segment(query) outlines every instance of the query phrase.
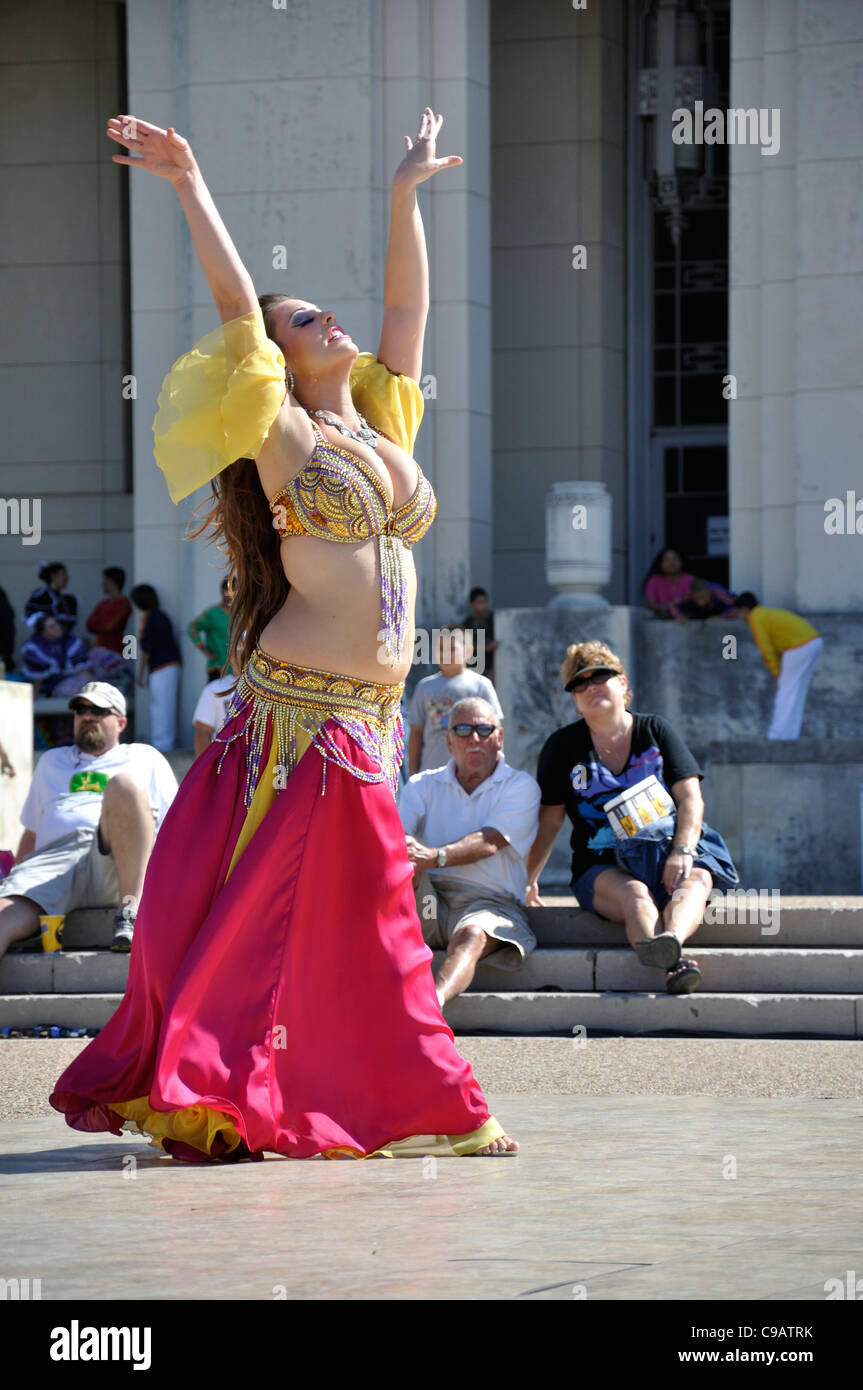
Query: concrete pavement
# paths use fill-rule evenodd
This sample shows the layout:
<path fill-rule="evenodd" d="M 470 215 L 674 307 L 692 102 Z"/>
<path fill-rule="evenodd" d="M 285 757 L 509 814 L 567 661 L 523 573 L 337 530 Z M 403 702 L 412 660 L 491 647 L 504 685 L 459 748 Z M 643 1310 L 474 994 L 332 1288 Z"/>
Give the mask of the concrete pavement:
<path fill-rule="evenodd" d="M 52 1118 L 0 1124 L 0 1242 L 4 1278 L 40 1278 L 43 1300 L 126 1299 L 361 1300 L 823 1300 L 860 1265 L 863 1205 L 859 1182 L 861 1111 L 859 1102 L 696 1097 L 490 1096 L 491 1108 L 523 1145 L 517 1158 L 294 1163 L 274 1157 L 258 1164 L 186 1167 L 156 1153 L 141 1138 L 79 1135 Z"/>

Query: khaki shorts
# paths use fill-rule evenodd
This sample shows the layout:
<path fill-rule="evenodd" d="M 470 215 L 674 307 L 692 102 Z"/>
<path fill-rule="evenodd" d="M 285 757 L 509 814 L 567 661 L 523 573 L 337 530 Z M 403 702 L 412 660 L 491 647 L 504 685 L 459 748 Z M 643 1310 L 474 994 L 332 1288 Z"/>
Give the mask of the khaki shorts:
<path fill-rule="evenodd" d="M 525 907 L 509 896 L 494 897 L 481 895 L 477 890 L 467 889 L 463 892 L 437 888 L 428 873 L 423 872 L 416 888 L 416 904 L 425 942 L 434 949 L 445 949 L 457 930 L 468 923 L 477 925 L 487 934 L 501 943 L 501 948 L 484 957 L 482 963 L 506 970 L 517 970 L 535 947 L 536 939 L 529 927 Z"/>
<path fill-rule="evenodd" d="M 82 826 L 27 856 L 0 882 L 0 897 L 24 896 L 36 902 L 43 916 L 65 916 L 76 907 L 118 906 L 120 895 L 115 863 L 111 854 L 100 851 L 96 827 Z"/>

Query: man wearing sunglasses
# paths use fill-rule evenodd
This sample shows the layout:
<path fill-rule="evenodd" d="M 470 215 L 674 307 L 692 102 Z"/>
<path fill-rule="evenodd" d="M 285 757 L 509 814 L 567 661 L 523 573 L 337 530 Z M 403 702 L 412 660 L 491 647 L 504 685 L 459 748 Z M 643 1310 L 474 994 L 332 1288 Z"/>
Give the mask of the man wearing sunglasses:
<path fill-rule="evenodd" d="M 39 759 L 20 817 L 24 826 L 14 867 L 0 885 L 0 957 L 13 942 L 39 933 L 39 915 L 64 916 L 77 907 L 115 906 L 113 951 L 130 951 L 136 911 L 154 836 L 177 791 L 177 781 L 166 758 L 149 744 L 119 742 L 127 723 L 125 697 L 115 686 L 102 682 L 88 682 L 68 703 L 74 714 L 74 746 L 46 750 Z"/>
<path fill-rule="evenodd" d="M 447 952 L 434 980 L 440 1006 L 470 986 L 478 961 L 488 956 L 488 964 L 507 970 L 517 969 L 537 944 L 528 924 L 525 903 L 527 880 L 525 859 L 537 833 L 540 790 L 532 776 L 507 765 L 503 752 L 503 732 L 497 712 L 484 700 L 473 698 L 457 702 L 449 711 L 447 741 L 450 757 L 445 766 L 413 775 L 402 789 L 398 807 L 406 834 L 407 856 L 414 868 L 417 908 L 427 945 Z"/>
<path fill-rule="evenodd" d="M 408 739 L 407 760 L 409 774 L 440 768 L 446 764 L 450 756 L 446 739 L 447 718 L 451 709 L 459 700 L 478 698 L 490 704 L 499 723 L 502 717 L 502 712 L 494 686 L 487 676 L 467 666 L 473 654 L 472 637 L 463 630 L 454 626 L 441 628 L 437 636 L 436 658 L 440 672 L 423 678 L 416 684 L 406 715 L 410 730 Z"/>

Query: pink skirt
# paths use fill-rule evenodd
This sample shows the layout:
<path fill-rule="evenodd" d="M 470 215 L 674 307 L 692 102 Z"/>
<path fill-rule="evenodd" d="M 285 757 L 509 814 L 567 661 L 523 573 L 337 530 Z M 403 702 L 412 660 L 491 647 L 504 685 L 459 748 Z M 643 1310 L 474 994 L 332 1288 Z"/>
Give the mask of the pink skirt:
<path fill-rule="evenodd" d="M 401 753 L 400 686 L 384 686 L 287 664 L 258 649 L 241 677 L 222 730 L 186 775 L 160 829 L 149 861 L 134 932 L 127 989 L 116 1013 L 60 1077 L 49 1101 L 76 1130 L 120 1133 L 123 1127 L 150 1134 L 155 1145 L 184 1160 L 260 1157 L 267 1151 L 293 1158 L 471 1153 L 503 1134 L 440 1012 L 417 911 L 393 785 Z"/>

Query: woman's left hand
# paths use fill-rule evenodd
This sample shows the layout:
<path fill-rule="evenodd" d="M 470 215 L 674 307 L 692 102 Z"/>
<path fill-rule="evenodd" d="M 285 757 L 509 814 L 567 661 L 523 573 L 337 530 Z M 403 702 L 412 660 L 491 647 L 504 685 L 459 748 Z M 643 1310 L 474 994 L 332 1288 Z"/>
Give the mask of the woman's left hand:
<path fill-rule="evenodd" d="M 667 892 L 671 894 L 685 882 L 690 875 L 693 862 L 692 856 L 672 851 L 668 856 L 663 873 L 663 884 Z"/>
<path fill-rule="evenodd" d="M 435 142 L 444 118 L 443 115 L 435 115 L 430 107 L 426 107 L 422 115 L 416 140 L 413 144 L 408 136 L 404 136 L 406 152 L 402 161 L 396 170 L 395 179 L 406 182 L 413 186 L 423 182 L 442 169 L 460 166 L 464 161 L 457 155 L 439 158 L 435 157 Z"/>

